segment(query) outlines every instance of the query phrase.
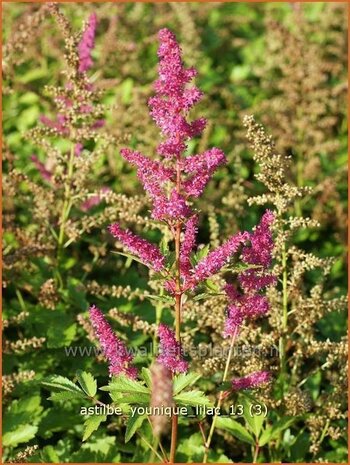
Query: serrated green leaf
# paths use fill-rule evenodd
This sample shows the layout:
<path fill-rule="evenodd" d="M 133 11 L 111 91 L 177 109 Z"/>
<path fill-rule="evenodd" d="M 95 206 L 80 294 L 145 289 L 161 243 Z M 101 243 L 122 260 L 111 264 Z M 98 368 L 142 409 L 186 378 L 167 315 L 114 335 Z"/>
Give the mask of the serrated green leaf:
<path fill-rule="evenodd" d="M 133 414 L 135 415 L 130 415 L 127 422 L 125 436 L 125 443 L 129 442 L 129 441 L 133 436 L 137 430 L 141 427 L 143 422 L 147 417 L 146 415 L 140 415 L 137 413 Z"/>
<path fill-rule="evenodd" d="M 149 389 L 153 388 L 152 387 L 152 382 L 151 373 L 150 369 L 143 367 L 141 373 L 142 377 Z"/>
<path fill-rule="evenodd" d="M 128 253 L 121 252 L 117 251 L 112 251 L 112 253 L 127 257 L 129 259 L 131 259 L 146 266 L 147 266 L 140 258 L 135 255 Z"/>
<path fill-rule="evenodd" d="M 186 374 L 182 373 L 174 377 L 173 388 L 173 392 L 175 396 L 188 386 L 189 386 L 195 383 L 201 376 L 201 375 L 194 373 L 188 373 Z"/>
<path fill-rule="evenodd" d="M 297 417 L 286 417 L 276 422 L 271 426 L 270 426 L 263 431 L 259 440 L 259 446 L 263 446 L 269 442 L 271 440 L 277 439 L 279 436 L 281 431 L 285 430 L 286 429 L 290 426 L 296 421 Z"/>
<path fill-rule="evenodd" d="M 144 297 L 148 298 L 148 299 L 157 301 L 168 304 L 173 302 L 173 299 L 168 296 L 164 296 L 148 295 L 144 295 Z"/>
<path fill-rule="evenodd" d="M 76 374 L 80 385 L 84 391 L 88 396 L 93 397 L 96 395 L 97 389 L 97 383 L 93 376 L 91 374 L 84 371 L 78 370 Z"/>
<path fill-rule="evenodd" d="M 258 438 L 260 434 L 264 420 L 264 416 L 262 412 L 261 415 L 258 415 L 253 412 L 253 408 L 251 406 L 255 404 L 250 401 L 246 398 L 242 397 L 240 402 L 243 404 L 243 415 L 251 430 L 254 434 L 256 438 Z"/>
<path fill-rule="evenodd" d="M 101 422 L 106 421 L 106 415 L 96 415 L 89 417 L 84 423 L 84 433 L 82 441 L 86 441 L 91 435 L 93 432 L 97 430 Z"/>
<path fill-rule="evenodd" d="M 202 391 L 197 390 L 193 390 L 191 391 L 183 392 L 175 396 L 174 395 L 174 399 L 177 404 L 193 406 L 201 405 L 204 406 L 211 406 L 212 404 Z"/>
<path fill-rule="evenodd" d="M 238 439 L 252 445 L 256 444 L 253 438 L 250 434 L 241 424 L 234 420 L 230 418 L 217 417 L 216 426 L 225 430 L 229 432 Z"/>
<path fill-rule="evenodd" d="M 150 392 L 149 388 L 140 382 L 129 378 L 123 375 L 118 376 L 113 378 L 110 382 L 108 386 L 105 386 L 99 389 L 105 391 L 110 391 L 126 393 L 144 393 L 148 394 Z"/>
<path fill-rule="evenodd" d="M 122 398 L 122 402 L 124 403 L 133 404 L 149 404 L 150 402 L 150 394 L 148 393 L 133 393 L 129 394 L 124 394 Z M 114 401 L 115 401 L 112 396 L 111 396 Z M 113 394 L 113 393 L 114 392 L 110 393 Z"/>
<path fill-rule="evenodd" d="M 211 280 L 207 279 L 205 282 L 205 283 L 207 287 L 208 288 L 216 293 L 219 293 L 220 289 L 217 285 L 216 283 L 215 283 Z"/>
<path fill-rule="evenodd" d="M 208 254 L 210 246 L 208 243 L 207 245 L 198 250 L 197 253 L 193 254 L 192 258 L 191 256 L 191 261 L 195 267 L 203 258 L 205 258 Z"/>
<path fill-rule="evenodd" d="M 72 399 L 80 398 L 81 400 L 81 394 L 77 393 L 78 392 L 66 391 L 62 391 L 60 392 L 56 392 L 52 393 L 50 397 L 48 397 L 48 400 L 55 401 L 68 401 Z"/>
<path fill-rule="evenodd" d="M 209 293 L 210 292 L 206 293 L 202 293 L 197 295 L 193 298 L 193 301 L 196 301 L 205 300 L 212 297 L 220 296 L 224 296 L 224 294 L 219 292 L 213 292 Z"/>
<path fill-rule="evenodd" d="M 25 443 L 29 441 L 34 438 L 37 431 L 39 427 L 28 424 L 23 424 L 18 426 L 15 430 L 4 434 L 2 440 L 3 446 L 10 447 L 15 447 L 19 444 L 24 442 Z"/>
<path fill-rule="evenodd" d="M 42 382 L 43 385 L 47 387 L 53 388 L 59 390 L 72 392 L 80 394 L 83 397 L 85 397 L 84 392 L 75 384 L 67 378 L 64 377 L 59 375 L 52 375 Z"/>

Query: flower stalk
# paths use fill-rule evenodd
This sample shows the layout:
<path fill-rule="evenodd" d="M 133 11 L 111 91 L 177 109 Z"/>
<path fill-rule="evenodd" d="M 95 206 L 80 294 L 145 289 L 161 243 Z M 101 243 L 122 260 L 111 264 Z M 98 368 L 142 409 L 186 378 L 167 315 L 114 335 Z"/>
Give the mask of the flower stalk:
<path fill-rule="evenodd" d="M 209 450 L 215 429 L 218 415 L 216 412 L 220 409 L 225 396 L 224 391 L 220 391 L 219 398 L 217 404 L 217 408 L 215 412 L 209 432 L 208 436 L 205 442 L 205 451 L 203 459 L 203 463 L 207 463 Z M 229 350 L 226 362 L 222 381 L 223 383 L 227 381 L 229 370 L 237 334 L 238 330 L 237 328 L 233 334 L 231 338 Z"/>

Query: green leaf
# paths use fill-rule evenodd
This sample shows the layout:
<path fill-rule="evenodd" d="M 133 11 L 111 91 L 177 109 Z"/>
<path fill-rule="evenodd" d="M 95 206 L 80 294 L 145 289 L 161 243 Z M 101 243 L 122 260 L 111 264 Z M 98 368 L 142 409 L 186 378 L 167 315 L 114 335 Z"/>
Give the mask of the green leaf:
<path fill-rule="evenodd" d="M 147 417 L 146 415 L 140 415 L 137 413 L 133 414 L 135 415 L 130 415 L 127 422 L 125 436 L 125 443 L 129 442 L 129 441 L 133 436 L 137 430 L 141 427 L 143 422 Z"/>
<path fill-rule="evenodd" d="M 259 415 L 254 413 L 254 405 L 258 405 L 258 403 L 253 403 L 246 398 L 242 397 L 240 402 L 243 404 L 243 415 L 250 428 L 254 434 L 256 438 L 258 438 L 260 434 L 264 420 L 264 416 L 263 412 Z"/>
<path fill-rule="evenodd" d="M 144 295 L 144 297 L 149 298 L 147 299 L 158 301 L 163 303 L 168 304 L 173 302 L 173 299 L 168 296 L 160 296 L 152 295 L 148 294 L 150 295 Z"/>
<path fill-rule="evenodd" d="M 238 439 L 252 445 L 256 444 L 253 438 L 250 434 L 241 424 L 234 420 L 230 418 L 217 417 L 216 426 L 225 430 L 229 432 Z"/>
<path fill-rule="evenodd" d="M 220 292 L 220 288 L 218 287 L 216 283 L 215 283 L 211 280 L 207 279 L 205 282 L 205 283 L 207 287 L 208 288 L 216 293 L 218 293 Z"/>
<path fill-rule="evenodd" d="M 286 429 L 294 423 L 297 419 L 297 417 L 285 417 L 275 423 L 274 424 L 263 431 L 259 440 L 259 446 L 263 446 L 269 442 L 271 440 L 277 439 L 282 431 Z"/>
<path fill-rule="evenodd" d="M 143 367 L 142 368 L 141 375 L 143 379 L 150 390 L 152 387 L 152 382 L 151 373 L 150 369 Z"/>
<path fill-rule="evenodd" d="M 37 431 L 39 427 L 28 424 L 23 424 L 18 426 L 15 430 L 4 434 L 2 440 L 3 446 L 10 447 L 16 447 L 20 443 L 25 443 L 29 441 L 34 438 Z"/>
<path fill-rule="evenodd" d="M 212 404 L 209 399 L 202 391 L 196 390 L 191 390 L 193 391 L 182 392 L 182 393 L 175 396 L 174 395 L 174 399 L 177 404 L 193 406 L 201 405 L 206 406 L 211 406 Z"/>
<path fill-rule="evenodd" d="M 76 374 L 78 379 L 78 381 L 84 391 L 89 397 L 93 397 L 96 395 L 97 389 L 97 383 L 93 376 L 91 374 L 84 371 L 78 370 Z"/>
<path fill-rule="evenodd" d="M 106 415 L 96 415 L 89 417 L 84 423 L 84 433 L 82 441 L 86 441 L 91 435 L 93 432 L 97 430 L 101 422 L 106 421 Z"/>
<path fill-rule="evenodd" d="M 174 395 L 178 394 L 184 389 L 188 386 L 189 386 L 195 383 L 201 376 L 201 375 L 194 373 L 188 373 L 186 374 L 182 373 L 174 377 L 173 391 Z"/>
<path fill-rule="evenodd" d="M 129 259 L 131 259 L 146 266 L 147 266 L 140 258 L 135 255 L 128 253 L 121 252 L 117 251 L 112 251 L 112 253 L 127 257 Z"/>
<path fill-rule="evenodd" d="M 194 253 L 193 260 L 195 265 L 202 259 L 206 257 L 208 255 L 209 249 L 210 247 L 208 243 L 207 245 L 202 248 L 195 254 Z"/>
<path fill-rule="evenodd" d="M 110 391 L 126 393 L 144 393 L 148 394 L 150 392 L 149 388 L 140 382 L 129 378 L 123 375 L 118 376 L 113 378 L 109 385 L 103 387 L 99 389 L 105 391 Z"/>
<path fill-rule="evenodd" d="M 209 293 L 209 292 L 207 293 L 203 293 L 196 295 L 193 299 L 193 301 L 205 300 L 212 297 L 217 296 L 222 296 L 225 294 L 217 292 L 213 292 Z"/>
<path fill-rule="evenodd" d="M 122 403 L 137 404 L 149 404 L 150 402 L 150 394 L 148 393 L 132 393 L 130 394 L 124 394 L 121 400 Z M 111 396 L 113 401 L 117 402 L 113 396 L 114 391 L 112 391 Z"/>
<path fill-rule="evenodd" d="M 55 401 L 69 401 L 73 399 L 80 398 L 81 400 L 81 394 L 76 392 L 69 391 L 62 391 L 60 392 L 53 392 L 49 398 L 48 396 L 48 400 Z"/>
<path fill-rule="evenodd" d="M 83 397 L 85 397 L 84 393 L 78 386 L 68 379 L 62 376 L 58 375 L 52 375 L 45 380 L 47 381 L 43 381 L 42 384 L 47 387 L 53 388 L 58 390 L 67 391 L 79 394 Z"/>

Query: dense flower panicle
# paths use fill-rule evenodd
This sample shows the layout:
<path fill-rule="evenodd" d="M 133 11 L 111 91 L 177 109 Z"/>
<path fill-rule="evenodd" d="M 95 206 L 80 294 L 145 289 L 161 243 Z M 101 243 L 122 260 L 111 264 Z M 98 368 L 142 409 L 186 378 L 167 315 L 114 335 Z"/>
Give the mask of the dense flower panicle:
<path fill-rule="evenodd" d="M 224 330 L 223 335 L 225 337 L 236 335 L 243 322 L 244 316 L 241 309 L 235 305 L 229 305 L 228 309 L 227 310 L 227 316 L 225 322 Z"/>
<path fill-rule="evenodd" d="M 251 244 L 243 249 L 242 254 L 244 263 L 259 265 L 265 267 L 269 267 L 271 263 L 272 255 L 274 244 L 272 236 L 271 227 L 275 219 L 274 214 L 270 210 L 266 210 L 261 219 L 260 223 L 256 227 L 253 233 L 250 234 L 250 240 Z"/>
<path fill-rule="evenodd" d="M 114 375 L 124 374 L 131 378 L 137 378 L 137 368 L 130 366 L 133 359 L 132 355 L 127 350 L 123 343 L 115 334 L 113 330 L 105 318 L 101 310 L 94 305 L 92 305 L 89 310 L 90 318 L 92 324 L 104 355 L 109 363 L 109 372 L 111 376 Z"/>
<path fill-rule="evenodd" d="M 190 123 L 186 119 L 187 112 L 202 98 L 202 92 L 196 87 L 187 88 L 186 85 L 194 78 L 197 73 L 193 68 L 186 69 L 183 64 L 181 56 L 181 49 L 177 42 L 174 34 L 167 29 L 161 29 L 158 34 L 160 45 L 158 50 L 159 64 L 158 70 L 159 74 L 159 78 L 155 84 L 156 95 L 149 100 L 150 112 L 152 117 L 161 130 L 166 139 L 158 148 L 158 153 L 170 158 L 177 157 L 186 149 L 186 140 L 200 134 L 204 128 L 206 122 L 204 117 Z"/>
<path fill-rule="evenodd" d="M 188 368 L 188 363 L 183 358 L 182 351 L 180 343 L 176 340 L 174 331 L 164 324 L 160 324 L 158 328 L 158 333 L 160 341 L 160 355 L 157 357 L 157 361 L 168 368 L 174 373 L 182 373 L 187 372 Z"/>
<path fill-rule="evenodd" d="M 234 253 L 236 253 L 241 245 L 249 239 L 249 233 L 245 232 L 242 233 L 240 232 L 228 239 L 225 243 L 209 253 L 206 257 L 201 260 L 196 266 L 193 273 L 193 281 L 198 282 L 202 281 L 206 279 L 220 271 L 223 266 L 227 263 Z"/>
<path fill-rule="evenodd" d="M 93 64 L 93 61 L 91 56 L 91 52 L 95 45 L 95 36 L 97 24 L 97 17 L 95 13 L 92 13 L 88 20 L 87 26 L 83 33 L 82 38 L 78 46 L 79 60 L 79 72 L 85 72 L 90 69 Z"/>
<path fill-rule="evenodd" d="M 131 150 L 127 148 L 123 148 L 120 152 L 124 159 L 136 167 L 138 176 L 146 190 L 152 198 L 162 195 L 162 187 L 164 183 L 175 179 L 176 174 L 174 169 L 164 167 L 162 163 L 156 160 L 150 159 L 139 152 Z"/>
<path fill-rule="evenodd" d="M 185 226 L 184 236 L 180 248 L 180 270 L 182 275 L 185 279 L 190 276 L 190 271 L 192 267 L 190 259 L 191 252 L 192 252 L 196 244 L 196 237 L 198 230 L 198 215 L 194 215 L 188 219 Z"/>
<path fill-rule="evenodd" d="M 171 219 L 179 220 L 177 219 L 183 219 L 191 215 L 192 212 L 185 199 L 182 195 L 177 192 L 175 188 L 171 192 L 169 198 L 162 196 L 158 196 L 155 200 L 154 199 L 152 217 L 158 220 Z"/>
<path fill-rule="evenodd" d="M 220 149 L 213 148 L 204 152 L 204 153 L 185 158 L 183 161 L 183 168 L 185 172 L 193 175 L 182 184 L 187 195 L 198 197 L 202 194 L 205 187 L 210 180 L 215 171 L 219 165 L 226 163 L 226 158 L 224 154 Z"/>
<path fill-rule="evenodd" d="M 228 309 L 223 333 L 224 337 L 232 336 L 240 328 L 245 318 L 256 318 L 267 314 L 269 310 L 269 304 L 266 297 L 258 294 L 250 295 L 240 294 L 238 290 L 231 284 L 227 284 L 224 288 L 230 302 Z"/>
<path fill-rule="evenodd" d="M 160 271 L 164 268 L 165 258 L 161 253 L 157 246 L 140 237 L 136 235 L 130 231 L 121 229 L 117 222 L 108 227 L 111 234 L 116 238 L 133 253 L 139 257 L 145 264 L 156 271 Z"/>
<path fill-rule="evenodd" d="M 266 287 L 276 284 L 277 280 L 275 276 L 271 274 L 267 273 L 254 269 L 250 269 L 245 271 L 239 275 L 238 279 L 243 289 L 247 292 L 258 291 Z"/>
<path fill-rule="evenodd" d="M 271 227 L 274 220 L 274 216 L 272 212 L 268 210 L 264 214 L 258 226 L 256 227 L 254 232 L 249 234 L 250 245 L 246 245 L 242 251 L 243 261 L 248 264 L 260 265 L 261 269 L 251 268 L 241 272 L 238 276 L 238 282 L 245 293 L 241 293 L 236 287 L 231 284 L 226 284 L 224 290 L 228 297 L 230 302 L 224 329 L 224 337 L 232 335 L 235 328 L 240 326 L 244 319 L 260 317 L 268 313 L 269 309 L 268 299 L 264 296 L 260 295 L 259 292 L 262 288 L 276 283 L 276 278 L 267 272 L 267 268 L 271 265 L 272 253 L 274 245 L 272 236 Z"/>
<path fill-rule="evenodd" d="M 240 390 L 254 388 L 258 387 L 263 384 L 265 384 L 269 382 L 271 378 L 271 374 L 266 371 L 259 371 L 238 379 L 232 379 L 232 390 Z"/>

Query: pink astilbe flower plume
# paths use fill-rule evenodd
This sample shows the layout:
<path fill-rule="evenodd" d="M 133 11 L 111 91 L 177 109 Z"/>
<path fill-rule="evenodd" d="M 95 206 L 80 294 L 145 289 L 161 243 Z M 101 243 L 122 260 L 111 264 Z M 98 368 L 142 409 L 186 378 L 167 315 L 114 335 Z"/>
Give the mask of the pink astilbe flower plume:
<path fill-rule="evenodd" d="M 164 324 L 160 324 L 158 328 L 158 333 L 160 341 L 160 354 L 157 358 L 157 361 L 168 368 L 174 373 L 182 373 L 187 372 L 188 368 L 188 364 L 183 358 L 182 351 L 180 343 L 176 340 L 174 331 Z"/>
<path fill-rule="evenodd" d="M 239 328 L 245 319 L 250 319 L 262 316 L 268 313 L 269 309 L 269 304 L 267 298 L 258 293 L 262 288 L 275 283 L 276 278 L 268 272 L 268 268 L 271 264 L 272 258 L 272 253 L 274 245 L 272 235 L 271 226 L 274 220 L 274 216 L 272 212 L 267 210 L 253 233 L 249 233 L 250 245 L 246 245 L 242 251 L 243 260 L 246 264 L 260 266 L 260 268 L 251 268 L 238 274 L 238 280 L 245 293 L 240 292 L 231 284 L 227 283 L 224 289 L 229 299 L 230 304 L 228 308 L 227 316 L 224 329 L 224 337 L 232 336 Z"/>
<path fill-rule="evenodd" d="M 177 42 L 174 34 L 167 29 L 161 29 L 158 34 L 160 45 L 158 50 L 159 64 L 158 70 L 159 74 L 159 79 L 155 82 L 156 96 L 149 99 L 149 105 L 151 109 L 151 115 L 165 137 L 165 141 L 158 146 L 158 153 L 168 158 L 179 157 L 186 148 L 186 141 L 191 138 L 201 133 L 205 126 L 205 119 L 201 118 L 191 123 L 186 120 L 186 116 L 189 111 L 202 97 L 202 92 L 196 87 L 187 88 L 186 85 L 196 76 L 197 72 L 192 68 L 186 69 L 183 64 L 181 56 L 181 49 Z"/>
<path fill-rule="evenodd" d="M 123 374 L 131 378 L 137 378 L 137 368 L 130 366 L 133 359 L 132 355 L 127 350 L 123 342 L 118 338 L 105 318 L 101 310 L 94 305 L 92 305 L 89 310 L 90 318 L 97 337 L 104 355 L 109 363 L 109 372 L 111 376 L 116 375 Z"/>
<path fill-rule="evenodd" d="M 225 264 L 227 264 L 233 254 L 237 252 L 240 246 L 245 244 L 243 243 L 249 239 L 249 235 L 246 231 L 242 233 L 238 233 L 230 238 L 222 245 L 218 247 L 212 251 L 204 258 L 198 263 L 194 269 L 192 279 L 195 284 L 206 279 L 219 272 Z"/>
<path fill-rule="evenodd" d="M 89 17 L 86 27 L 83 33 L 82 38 L 78 46 L 79 58 L 79 72 L 85 72 L 91 68 L 93 64 L 93 61 L 91 56 L 91 52 L 95 45 L 95 35 L 97 24 L 97 17 L 95 13 L 92 13 Z"/>
<path fill-rule="evenodd" d="M 180 267 L 182 275 L 186 280 L 190 275 L 191 265 L 190 256 L 196 244 L 196 237 L 198 230 L 198 215 L 194 215 L 187 220 L 185 227 L 184 235 L 183 240 L 180 247 Z"/>
<path fill-rule="evenodd" d="M 244 262 L 249 264 L 260 265 L 266 268 L 270 266 L 272 258 L 272 253 L 274 246 L 274 244 L 271 232 L 271 227 L 275 219 L 275 215 L 270 210 L 266 210 L 261 219 L 260 223 L 256 227 L 253 233 L 250 234 L 250 246 L 245 247 L 242 252 Z"/>
<path fill-rule="evenodd" d="M 266 371 L 258 371 L 244 377 L 232 380 L 232 390 L 242 390 L 247 389 L 256 388 L 269 382 L 271 378 L 271 374 Z"/>
<path fill-rule="evenodd" d="M 116 223 L 109 226 L 108 229 L 112 235 L 116 238 L 133 253 L 139 257 L 145 264 L 156 271 L 160 271 L 164 268 L 165 258 L 161 253 L 158 247 L 128 230 L 124 230 Z"/>
<path fill-rule="evenodd" d="M 220 149 L 212 148 L 201 154 L 188 157 L 183 160 L 183 166 L 184 172 L 188 173 L 192 176 L 183 183 L 184 190 L 186 194 L 195 197 L 199 197 L 203 192 L 205 187 L 210 180 L 216 169 L 222 164 L 226 164 L 226 158 L 224 154 Z"/>

